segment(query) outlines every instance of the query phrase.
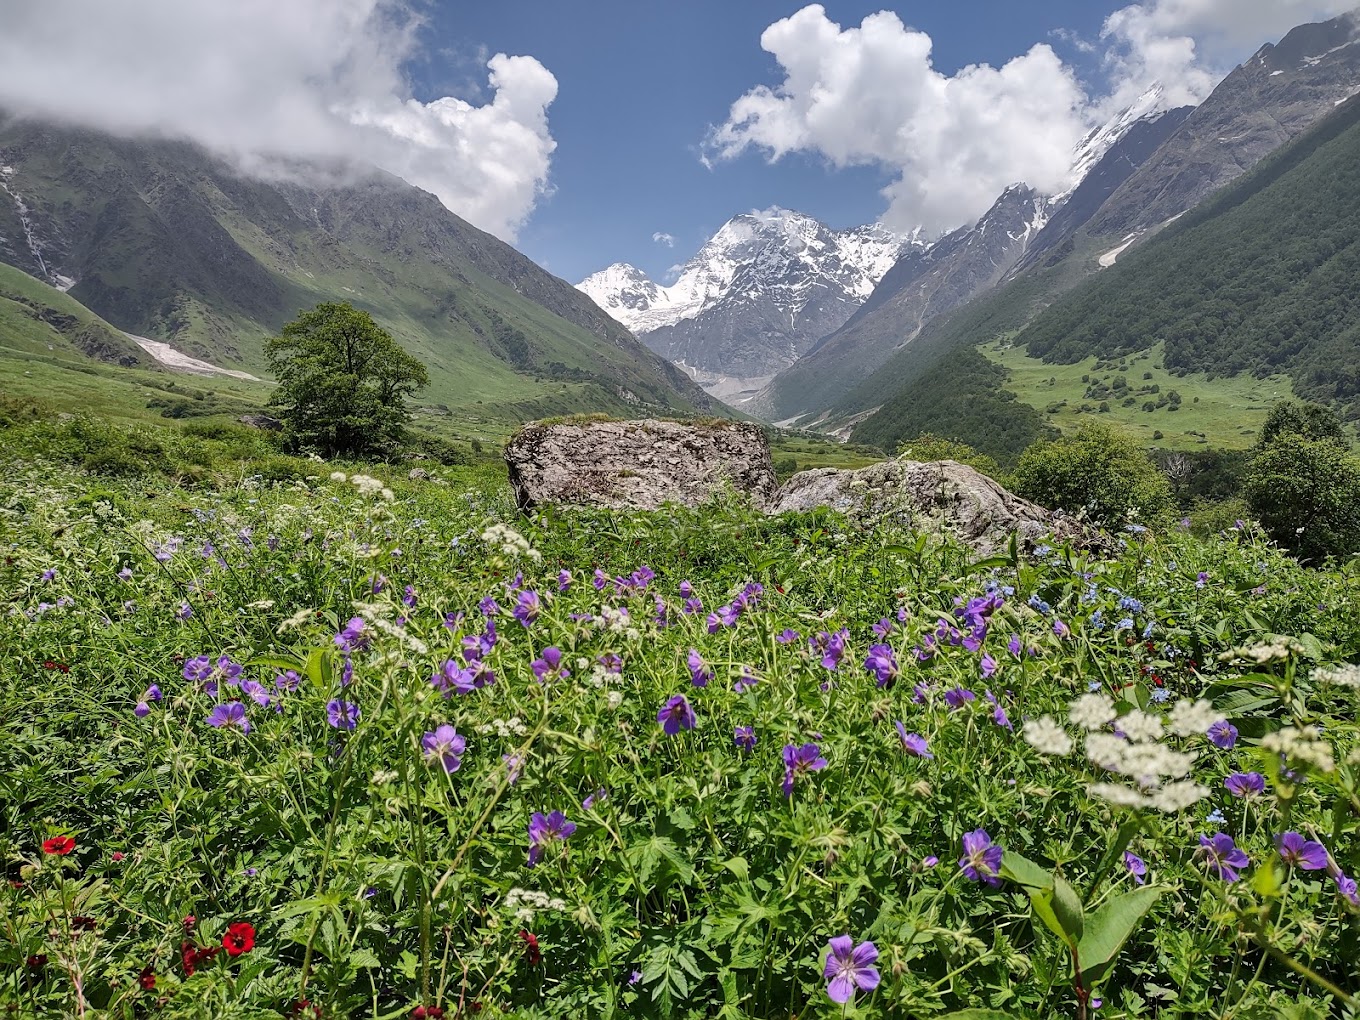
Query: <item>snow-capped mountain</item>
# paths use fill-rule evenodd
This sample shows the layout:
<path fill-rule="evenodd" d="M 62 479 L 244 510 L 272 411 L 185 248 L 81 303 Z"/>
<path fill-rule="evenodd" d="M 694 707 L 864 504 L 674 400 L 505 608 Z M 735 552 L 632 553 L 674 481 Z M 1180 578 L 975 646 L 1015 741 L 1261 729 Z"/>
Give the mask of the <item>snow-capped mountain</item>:
<path fill-rule="evenodd" d="M 855 312 L 903 252 L 923 246 L 917 236 L 902 237 L 876 225 L 835 231 L 805 214 L 778 208 L 731 218 L 681 269 L 673 285 L 660 286 L 630 264 L 615 264 L 581 282 L 578 287 L 655 350 L 685 368 L 712 392 L 729 395 L 765 380 L 800 356 L 817 340 L 838 328 Z"/>

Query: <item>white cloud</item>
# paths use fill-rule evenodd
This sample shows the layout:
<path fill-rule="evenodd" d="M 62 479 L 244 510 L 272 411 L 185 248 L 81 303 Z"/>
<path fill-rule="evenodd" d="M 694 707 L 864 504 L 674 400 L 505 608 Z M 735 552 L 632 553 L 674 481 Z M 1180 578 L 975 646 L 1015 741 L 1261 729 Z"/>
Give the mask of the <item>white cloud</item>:
<path fill-rule="evenodd" d="M 18 114 L 56 118 L 122 134 L 185 137 L 239 159 L 269 155 L 305 159 L 353 159 L 374 163 L 437 195 L 448 207 L 483 228 L 510 240 L 548 187 L 550 159 L 555 147 L 546 114 L 558 91 L 555 77 L 533 57 L 496 55 L 487 60 L 491 98 L 477 105 L 449 96 L 424 104 L 412 98 L 401 68 L 416 49 L 419 21 L 408 0 L 233 0 L 222 4 L 179 0 L 124 0 L 118 3 L 59 0 L 30 3 L 0 0 L 0 106 Z"/>
<path fill-rule="evenodd" d="M 759 43 L 779 64 L 784 78 L 777 86 L 758 85 L 733 102 L 726 121 L 709 132 L 702 152 L 706 166 L 756 149 L 773 161 L 795 152 L 820 156 L 838 168 L 861 165 L 882 168 L 895 178 L 882 192 L 889 205 L 882 221 L 899 231 L 922 226 L 932 234 L 980 217 L 1006 186 L 1021 181 L 1052 194 L 1070 184 L 1072 149 L 1090 127 L 1125 108 L 1154 82 L 1162 82 L 1167 106 L 1200 102 L 1237 61 L 1297 25 L 1352 9 L 1360 0 L 1142 0 L 1114 12 L 1104 24 L 1099 45 L 1062 30 L 1053 35 L 1082 52 L 1103 52 L 1110 79 L 1107 89 L 1091 96 L 1049 45 L 1038 45 L 1000 67 L 969 65 L 948 76 L 932 66 L 932 39 L 887 10 L 864 18 L 857 28 L 832 23 L 821 4 L 810 5 L 766 28 Z"/>
<path fill-rule="evenodd" d="M 765 29 L 760 43 L 781 65 L 786 79 L 776 88 L 757 86 L 733 103 L 727 122 L 710 132 L 706 150 L 718 158 L 731 158 L 751 148 L 765 151 L 772 161 L 797 151 L 821 154 L 835 166 L 874 165 L 888 168 L 899 176 L 884 192 L 890 203 L 883 222 L 900 230 L 922 225 L 930 232 L 948 229 L 982 213 L 1006 186 L 1022 180 L 1041 190 L 1058 191 L 1067 185 L 1073 148 L 1087 130 L 1086 97 L 1075 76 L 1047 45 L 1038 45 L 999 68 L 973 64 L 948 77 L 932 67 L 930 36 L 906 27 L 894 13 L 883 12 L 866 17 L 858 28 L 843 28 L 828 19 L 821 5 L 811 5 Z"/>
<path fill-rule="evenodd" d="M 663 232 L 655 232 L 652 236 L 653 242 L 661 244 L 669 248 L 673 248 L 675 243 L 675 238 L 671 234 Z"/>
<path fill-rule="evenodd" d="M 1112 47 L 1106 58 L 1113 70 L 1116 85 L 1112 101 L 1116 104 L 1135 95 L 1154 80 L 1162 83 L 1172 104 L 1198 103 L 1204 99 L 1223 76 L 1246 53 L 1278 39 L 1295 26 L 1320 19 L 1328 19 L 1355 8 L 1357 0 L 1144 0 L 1113 12 L 1105 22 L 1101 37 Z"/>

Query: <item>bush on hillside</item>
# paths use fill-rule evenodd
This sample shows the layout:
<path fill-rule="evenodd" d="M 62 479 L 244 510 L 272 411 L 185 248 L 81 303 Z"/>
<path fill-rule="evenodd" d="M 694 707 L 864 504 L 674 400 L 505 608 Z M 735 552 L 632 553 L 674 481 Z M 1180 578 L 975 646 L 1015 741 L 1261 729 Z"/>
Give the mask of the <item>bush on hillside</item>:
<path fill-rule="evenodd" d="M 1129 521 L 1154 522 L 1167 520 L 1175 509 L 1169 482 L 1138 444 L 1115 427 L 1087 421 L 1074 434 L 1033 445 L 1023 453 L 1011 481 L 1016 493 L 1048 507 L 1074 513 L 1083 513 L 1096 522 L 1113 527 Z"/>
<path fill-rule="evenodd" d="M 1342 443 L 1327 439 L 1313 439 L 1288 431 L 1263 447 L 1254 458 L 1246 482 L 1246 497 L 1249 507 L 1273 540 L 1306 561 L 1315 561 L 1331 556 L 1349 556 L 1360 552 L 1360 462 Z"/>
<path fill-rule="evenodd" d="M 1002 473 L 1000 465 L 994 458 L 977 450 L 968 444 L 926 432 L 898 446 L 898 455 L 915 461 L 924 462 L 951 460 L 967 465 L 992 478 L 999 478 Z"/>

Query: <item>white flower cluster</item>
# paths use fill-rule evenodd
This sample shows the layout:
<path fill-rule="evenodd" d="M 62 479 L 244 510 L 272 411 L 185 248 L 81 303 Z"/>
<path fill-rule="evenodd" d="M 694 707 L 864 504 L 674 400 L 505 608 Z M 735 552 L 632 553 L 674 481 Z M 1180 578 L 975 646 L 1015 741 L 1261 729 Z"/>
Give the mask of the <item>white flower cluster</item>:
<path fill-rule="evenodd" d="M 537 912 L 550 910 L 564 913 L 567 909 L 567 903 L 559 898 L 550 897 L 543 892 L 515 887 L 508 892 L 503 902 L 504 907 L 511 912 L 517 921 L 528 922 L 532 920 Z"/>
<path fill-rule="evenodd" d="M 1333 750 L 1330 744 L 1322 738 L 1318 730 L 1313 726 L 1291 727 L 1283 728 L 1262 738 L 1260 746 L 1266 750 L 1275 752 L 1294 762 L 1314 766 L 1324 773 L 1336 770 Z"/>
<path fill-rule="evenodd" d="M 1041 754 L 1051 756 L 1064 756 L 1071 752 L 1073 743 L 1069 735 L 1052 717 L 1045 715 L 1036 719 L 1028 720 L 1023 727 L 1023 738 Z"/>
<path fill-rule="evenodd" d="M 331 473 L 330 480 L 342 484 L 347 482 L 353 485 L 359 492 L 363 496 L 381 495 L 384 500 L 392 501 L 395 497 L 391 489 L 386 487 L 381 480 L 364 474 L 356 474 L 348 477 L 344 472 L 336 471 Z"/>
<path fill-rule="evenodd" d="M 403 626 L 388 618 L 393 611 L 393 607 L 384 603 L 371 603 L 356 600 L 351 604 L 357 613 L 373 628 L 396 639 L 416 653 L 423 655 L 428 653 L 428 647 L 426 643 L 412 634 Z"/>
<path fill-rule="evenodd" d="M 527 728 L 520 717 L 515 716 L 507 720 L 498 718 L 487 724 L 483 724 L 476 727 L 477 733 L 493 733 L 504 740 L 513 737 L 523 737 L 527 732 Z"/>
<path fill-rule="evenodd" d="M 1169 721 L 1172 732 L 1181 737 L 1187 737 L 1203 734 L 1212 726 L 1223 719 L 1222 713 L 1214 709 L 1209 701 L 1202 699 L 1192 702 L 1186 699 L 1177 702 L 1172 708 Z"/>
<path fill-rule="evenodd" d="M 1111 699 L 1103 693 L 1089 693 L 1080 697 L 1069 706 L 1069 720 L 1074 724 L 1089 732 L 1094 732 L 1102 729 L 1116 718 L 1117 712 Z"/>
<path fill-rule="evenodd" d="M 1333 685 L 1360 689 L 1360 665 L 1352 664 L 1341 664 L 1335 666 L 1322 668 L 1315 670 L 1312 676 L 1315 681 Z"/>
<path fill-rule="evenodd" d="M 1306 650 L 1301 644 L 1292 638 L 1285 636 L 1275 635 L 1268 642 L 1253 646 L 1235 648 L 1221 654 L 1218 658 L 1223 661 L 1248 661 L 1261 666 L 1272 662 L 1285 660 L 1292 655 L 1304 654 Z"/>
<path fill-rule="evenodd" d="M 485 544 L 513 558 L 524 556 L 535 562 L 541 561 L 541 554 L 530 546 L 528 540 L 507 525 L 497 523 L 490 526 L 482 533 L 481 538 Z"/>
<path fill-rule="evenodd" d="M 594 622 L 602 629 L 613 633 L 622 634 L 629 642 L 634 642 L 640 639 L 641 635 L 639 630 L 632 625 L 631 615 L 625 607 L 611 607 L 607 606 L 602 609 L 600 616 L 596 617 Z"/>
<path fill-rule="evenodd" d="M 281 634 L 288 630 L 301 628 L 313 620 L 315 611 L 309 608 L 303 608 L 298 610 L 279 625 L 278 632 Z"/>

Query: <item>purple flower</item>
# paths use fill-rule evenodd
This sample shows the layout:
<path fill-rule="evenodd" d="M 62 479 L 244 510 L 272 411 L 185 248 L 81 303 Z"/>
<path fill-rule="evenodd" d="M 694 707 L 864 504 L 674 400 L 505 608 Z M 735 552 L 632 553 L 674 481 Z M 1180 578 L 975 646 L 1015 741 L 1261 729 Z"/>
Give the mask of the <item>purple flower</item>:
<path fill-rule="evenodd" d="M 442 765 L 446 773 L 453 773 L 460 768 L 462 755 L 466 746 L 466 739 L 457 733 L 452 725 L 442 724 L 434 731 L 424 733 L 422 740 L 423 755 L 428 762 L 433 763 L 437 761 Z"/>
<path fill-rule="evenodd" d="M 125 566 L 119 570 L 117 574 L 120 580 L 129 581 L 133 578 L 133 572 L 129 566 Z"/>
<path fill-rule="evenodd" d="M 454 660 L 446 660 L 437 672 L 431 676 L 430 681 L 431 685 L 442 692 L 445 697 L 449 697 L 455 692 L 459 694 L 467 694 L 476 689 L 475 675 L 471 670 L 463 668 Z"/>
<path fill-rule="evenodd" d="M 372 580 L 371 585 L 371 593 L 374 595 L 380 594 L 385 588 L 389 580 L 379 572 Z"/>
<path fill-rule="evenodd" d="M 936 867 L 939 862 L 939 858 L 934 855 L 929 855 L 922 859 L 921 865 L 925 868 L 930 869 Z"/>
<path fill-rule="evenodd" d="M 1308 871 L 1317 871 L 1327 869 L 1329 864 L 1329 856 L 1324 846 L 1319 842 L 1307 840 L 1299 833 L 1291 831 L 1276 837 L 1276 844 L 1283 862 Z"/>
<path fill-rule="evenodd" d="M 525 628 L 529 628 L 537 619 L 541 611 L 541 600 L 536 591 L 526 589 L 519 593 L 517 603 L 513 611 L 513 615 Z"/>
<path fill-rule="evenodd" d="M 531 668 L 538 682 L 543 683 L 552 678 L 567 678 L 571 675 L 569 670 L 561 666 L 562 656 L 560 649 L 553 647 L 548 647 L 542 653 L 540 658 L 533 660 Z"/>
<path fill-rule="evenodd" d="M 1239 869 L 1249 866 L 1250 860 L 1244 852 L 1235 846 L 1233 839 L 1225 833 L 1220 832 L 1211 837 L 1199 836 L 1200 848 L 1197 852 L 1204 857 L 1207 869 L 1224 881 L 1230 883 L 1238 881 L 1240 877 Z"/>
<path fill-rule="evenodd" d="M 187 620 L 191 618 L 193 614 L 191 606 L 186 602 L 181 604 L 175 615 L 179 620 Z"/>
<path fill-rule="evenodd" d="M 809 642 L 814 654 L 820 654 L 822 666 L 829 670 L 837 670 L 844 653 L 849 634 L 848 630 L 843 628 L 833 633 L 820 632 Z"/>
<path fill-rule="evenodd" d="M 592 810 L 598 802 L 600 803 L 607 799 L 608 795 L 606 790 L 602 787 L 586 797 L 582 803 L 582 809 L 586 811 Z"/>
<path fill-rule="evenodd" d="M 301 683 L 301 677 L 295 670 L 288 670 L 275 677 L 275 687 L 281 691 L 296 691 Z"/>
<path fill-rule="evenodd" d="M 790 744 L 784 746 L 782 754 L 786 769 L 783 784 L 784 796 L 791 796 L 796 778 L 801 775 L 826 768 L 828 763 L 820 754 L 820 747 L 814 743 L 805 743 L 800 747 Z"/>
<path fill-rule="evenodd" d="M 347 653 L 364 650 L 368 647 L 369 639 L 365 633 L 366 624 L 362 618 L 356 617 L 350 619 L 342 630 L 335 635 L 334 642 L 338 648 Z"/>
<path fill-rule="evenodd" d="M 1007 649 L 1013 656 L 1020 657 L 1022 652 L 1022 646 L 1019 634 L 1013 634 L 1007 644 Z"/>
<path fill-rule="evenodd" d="M 984 693 L 986 697 L 993 707 L 992 717 L 995 724 L 1013 732 L 1013 726 L 1004 708 L 994 694 L 989 690 Z"/>
<path fill-rule="evenodd" d="M 1357 888 L 1357 882 L 1339 871 L 1334 878 L 1339 894 L 1354 906 L 1360 907 L 1360 892 Z"/>
<path fill-rule="evenodd" d="M 892 620 L 886 617 L 881 619 L 876 623 L 872 625 L 871 629 L 875 635 L 881 640 L 885 639 L 894 630 L 894 625 Z"/>
<path fill-rule="evenodd" d="M 877 961 L 879 954 L 873 942 L 865 942 L 855 946 L 849 934 L 829 939 L 829 952 L 825 964 L 824 975 L 828 983 L 827 992 L 832 1001 L 843 1004 L 847 1002 L 855 995 L 856 989 L 871 993 L 880 983 L 879 971 L 872 965 Z"/>
<path fill-rule="evenodd" d="M 208 724 L 216 728 L 226 728 L 237 727 L 244 733 L 249 733 L 251 727 L 249 722 L 246 718 L 246 709 L 242 703 L 233 701 L 220 704 L 214 707 L 207 720 Z"/>
<path fill-rule="evenodd" d="M 524 761 L 524 756 L 516 754 L 503 754 L 502 760 L 507 772 L 507 783 L 512 786 L 517 782 L 520 777 Z"/>
<path fill-rule="evenodd" d="M 1059 619 L 1055 618 L 1053 625 L 1053 633 L 1060 638 L 1065 638 L 1069 636 L 1071 632 L 1069 627 L 1065 623 Z"/>
<path fill-rule="evenodd" d="M 741 675 L 737 681 L 733 684 L 733 691 L 739 694 L 743 694 L 752 689 L 758 684 L 759 679 L 751 670 L 749 666 L 743 664 Z"/>
<path fill-rule="evenodd" d="M 791 644 L 800 641 L 800 636 L 798 632 L 790 628 L 786 628 L 776 636 L 776 641 L 781 644 Z"/>
<path fill-rule="evenodd" d="M 669 699 L 657 714 L 657 721 L 662 724 L 664 732 L 670 735 L 676 735 L 683 729 L 687 730 L 694 729 L 697 724 L 695 713 L 684 696 L 676 695 Z"/>
<path fill-rule="evenodd" d="M 593 573 L 592 584 L 597 591 L 602 591 L 609 581 L 608 575 L 602 569 L 597 567 Z"/>
<path fill-rule="evenodd" d="M 501 613 L 501 609 L 496 601 L 493 597 L 488 595 L 481 600 L 479 604 L 479 611 L 486 617 L 492 617 Z"/>
<path fill-rule="evenodd" d="M 602 655 L 597 658 L 598 664 L 607 672 L 613 674 L 621 674 L 623 666 L 623 662 L 620 656 L 615 653 L 610 652 Z"/>
<path fill-rule="evenodd" d="M 929 751 L 927 739 L 915 733 L 908 733 L 904 724 L 897 720 L 894 724 L 903 747 L 906 752 L 917 757 L 933 759 L 934 755 Z"/>
<path fill-rule="evenodd" d="M 944 699 L 949 708 L 956 710 L 975 700 L 975 695 L 973 691 L 966 689 L 956 687 L 945 692 Z"/>
<path fill-rule="evenodd" d="M 1001 846 L 993 843 L 985 829 L 977 829 L 964 835 L 962 839 L 963 854 L 958 863 L 966 878 L 975 881 L 982 881 L 994 887 L 1000 886 L 1000 870 L 1004 852 Z"/>
<path fill-rule="evenodd" d="M 134 708 L 134 716 L 138 718 L 145 718 L 150 712 L 150 705 L 144 700 L 138 702 Z"/>
<path fill-rule="evenodd" d="M 1224 779 L 1224 785 L 1230 794 L 1236 797 L 1245 799 L 1263 793 L 1265 788 L 1265 780 L 1262 774 L 1255 772 L 1233 773 Z"/>
<path fill-rule="evenodd" d="M 247 680 L 240 683 L 240 689 L 254 700 L 260 707 L 268 707 L 271 703 L 272 699 L 266 688 L 257 681 Z"/>
<path fill-rule="evenodd" d="M 577 826 L 568 820 L 560 810 L 555 810 L 546 816 L 538 812 L 532 814 L 528 827 L 529 846 L 528 861 L 530 866 L 536 865 L 541 858 L 543 850 L 549 844 L 556 841 L 564 841 L 576 831 Z"/>
<path fill-rule="evenodd" d="M 756 745 L 757 739 L 753 727 L 749 726 L 736 726 L 734 732 L 734 742 L 737 747 L 745 751 L 752 751 Z"/>
<path fill-rule="evenodd" d="M 151 684 L 144 693 L 142 700 L 145 702 L 153 702 L 162 700 L 163 695 L 157 684 Z"/>
<path fill-rule="evenodd" d="M 643 973 L 636 969 L 631 972 L 628 981 L 629 986 L 634 985 L 643 979 Z"/>
<path fill-rule="evenodd" d="M 1219 720 L 1210 726 L 1207 732 L 1207 737 L 1212 744 L 1221 749 L 1228 750 L 1234 747 L 1238 738 L 1238 730 L 1226 720 Z"/>
<path fill-rule="evenodd" d="M 698 688 L 704 688 L 713 677 L 713 672 L 706 669 L 706 663 L 696 648 L 690 648 L 687 659 L 687 665 L 691 675 L 692 685 Z"/>
<path fill-rule="evenodd" d="M 879 687 L 889 687 L 894 683 L 900 671 L 893 649 L 887 644 L 875 644 L 870 647 L 868 656 L 864 664 L 866 669 L 875 676 Z"/>
<path fill-rule="evenodd" d="M 56 576 L 56 572 L 55 568 L 49 568 L 42 571 L 41 578 L 42 582 L 50 582 L 54 580 Z"/>
<path fill-rule="evenodd" d="M 565 592 L 570 588 L 573 580 L 573 576 L 569 570 L 564 569 L 559 572 L 558 579 L 558 590 L 560 593 Z"/>
<path fill-rule="evenodd" d="M 1124 866 L 1133 877 L 1135 883 L 1139 885 L 1145 884 L 1147 871 L 1146 865 L 1142 858 L 1132 852 L 1126 850 L 1123 855 Z"/>
<path fill-rule="evenodd" d="M 405 585 L 402 601 L 408 608 L 416 606 L 418 599 L 418 591 L 411 585 Z"/>
<path fill-rule="evenodd" d="M 357 705 L 340 699 L 333 699 L 327 703 L 326 708 L 329 723 L 332 727 L 351 731 L 355 729 L 361 713 Z"/>

